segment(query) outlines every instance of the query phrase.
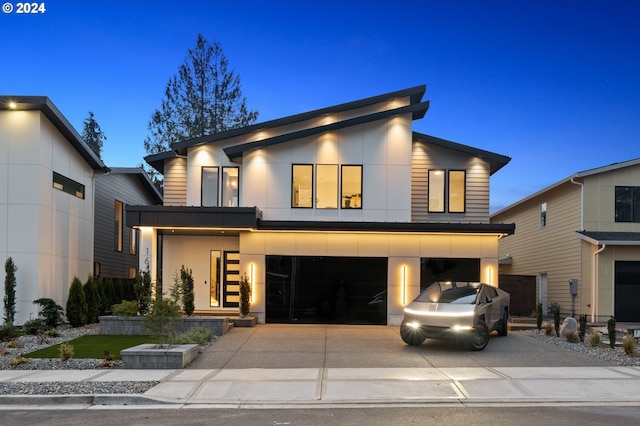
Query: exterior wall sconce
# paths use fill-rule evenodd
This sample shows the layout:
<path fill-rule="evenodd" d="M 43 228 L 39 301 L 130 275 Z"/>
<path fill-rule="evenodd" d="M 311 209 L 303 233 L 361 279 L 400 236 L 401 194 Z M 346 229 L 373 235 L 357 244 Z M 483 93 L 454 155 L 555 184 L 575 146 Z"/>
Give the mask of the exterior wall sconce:
<path fill-rule="evenodd" d="M 406 266 L 402 266 L 402 306 L 406 305 L 406 298 L 407 288 L 406 290 L 407 283 L 406 276 L 407 268 Z"/>
<path fill-rule="evenodd" d="M 250 266 L 250 286 L 251 290 L 250 303 L 253 304 L 254 300 L 254 290 L 255 292 L 254 285 L 254 263 L 252 263 L 248 266 Z"/>

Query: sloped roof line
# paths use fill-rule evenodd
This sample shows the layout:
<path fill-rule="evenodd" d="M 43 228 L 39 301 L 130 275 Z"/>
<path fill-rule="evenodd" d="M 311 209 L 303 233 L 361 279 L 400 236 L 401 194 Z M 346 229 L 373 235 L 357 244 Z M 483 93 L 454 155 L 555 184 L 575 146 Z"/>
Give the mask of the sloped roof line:
<path fill-rule="evenodd" d="M 570 183 L 573 179 L 577 179 L 611 171 L 640 164 L 640 158 L 638 158 L 622 162 L 614 163 L 604 166 L 575 173 L 548 186 L 524 198 L 523 198 L 500 210 L 490 216 L 493 217 L 522 204 L 564 184 Z"/>
<path fill-rule="evenodd" d="M 158 203 L 162 203 L 163 199 L 162 195 L 158 189 L 152 181 L 144 169 L 140 167 L 119 167 L 115 168 L 111 168 L 110 171 L 111 174 L 130 174 L 135 175 L 142 184 L 154 197 Z"/>
<path fill-rule="evenodd" d="M 41 111 L 56 128 L 69 142 L 90 166 L 95 170 L 107 170 L 108 168 L 98 156 L 92 150 L 60 111 L 47 96 L 22 96 L 0 95 L 0 110 L 15 111 Z M 10 102 L 15 103 L 15 108 L 8 107 Z"/>
<path fill-rule="evenodd" d="M 600 245 L 604 244 L 609 245 L 625 245 L 640 246 L 640 232 L 614 232 L 592 231 L 576 231 L 576 236 L 583 240 L 595 245 Z"/>
<path fill-rule="evenodd" d="M 323 115 L 339 113 L 347 110 L 359 108 L 393 99 L 410 96 L 410 104 L 414 104 L 420 102 L 426 91 L 426 84 L 417 86 L 358 100 L 280 118 L 218 133 L 197 138 L 173 143 L 170 147 L 174 149 L 186 148 L 197 145 L 214 142 L 220 140 L 238 136 L 261 130 L 287 125 L 315 118 Z"/>
<path fill-rule="evenodd" d="M 511 161 L 510 157 L 473 147 L 433 136 L 413 131 L 413 139 L 445 148 L 461 152 L 489 160 L 491 168 L 490 173 L 492 175 Z"/>

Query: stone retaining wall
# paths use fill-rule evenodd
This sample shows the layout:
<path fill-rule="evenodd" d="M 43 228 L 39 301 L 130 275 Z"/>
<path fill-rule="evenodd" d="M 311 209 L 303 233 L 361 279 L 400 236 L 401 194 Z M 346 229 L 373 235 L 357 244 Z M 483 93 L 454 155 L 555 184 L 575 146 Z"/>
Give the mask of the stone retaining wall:
<path fill-rule="evenodd" d="M 99 316 L 100 330 L 100 334 L 109 335 L 140 335 L 149 334 L 143 328 L 144 318 L 139 317 Z M 228 331 L 230 324 L 229 317 L 185 317 L 178 320 L 176 324 L 176 335 L 182 334 L 191 329 L 196 328 L 204 328 L 210 330 L 214 336 L 221 336 Z"/>

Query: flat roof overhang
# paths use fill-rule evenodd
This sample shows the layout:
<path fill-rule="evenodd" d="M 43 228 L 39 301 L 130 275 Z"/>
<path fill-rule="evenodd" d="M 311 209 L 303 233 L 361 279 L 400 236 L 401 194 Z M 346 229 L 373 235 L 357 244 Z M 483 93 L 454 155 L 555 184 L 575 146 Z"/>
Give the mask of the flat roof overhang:
<path fill-rule="evenodd" d="M 244 231 L 287 232 L 338 232 L 403 233 L 437 233 L 510 235 L 515 232 L 515 224 L 469 223 L 416 223 L 394 222 L 346 222 L 324 221 L 262 221 L 262 211 L 256 207 L 195 207 L 173 206 L 146 206 L 126 205 L 126 226 L 135 227 L 150 227 L 158 229 L 163 234 L 196 235 L 236 235 Z"/>

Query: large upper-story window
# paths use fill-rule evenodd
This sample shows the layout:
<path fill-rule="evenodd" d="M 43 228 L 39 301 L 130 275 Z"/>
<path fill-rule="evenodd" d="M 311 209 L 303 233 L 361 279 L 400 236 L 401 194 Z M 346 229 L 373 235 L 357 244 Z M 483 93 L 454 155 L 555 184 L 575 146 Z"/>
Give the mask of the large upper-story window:
<path fill-rule="evenodd" d="M 342 181 L 341 190 L 341 207 L 344 209 L 362 209 L 362 165 L 343 165 L 341 168 Z"/>
<path fill-rule="evenodd" d="M 445 174 L 444 170 L 429 170 L 428 175 L 428 211 L 432 213 L 445 213 Z"/>
<path fill-rule="evenodd" d="M 466 210 L 466 171 L 462 170 L 451 170 L 433 169 L 428 171 L 428 212 L 433 213 L 464 213 Z"/>
<path fill-rule="evenodd" d="M 320 164 L 316 166 L 316 208 L 329 209 L 338 209 L 338 165 L 322 165 Z"/>
<path fill-rule="evenodd" d="M 466 172 L 458 170 L 449 170 L 449 194 L 448 198 L 449 202 L 449 212 L 454 213 L 465 213 L 466 184 Z"/>
<path fill-rule="evenodd" d="M 640 222 L 640 187 L 634 186 L 615 186 L 615 222 Z"/>
<path fill-rule="evenodd" d="M 201 185 L 202 195 L 202 199 L 201 203 L 203 207 L 218 207 L 219 170 L 219 167 L 202 167 L 202 181 Z"/>
<path fill-rule="evenodd" d="M 222 201 L 221 206 L 226 207 L 238 207 L 239 199 L 239 167 L 223 167 L 222 186 Z"/>
<path fill-rule="evenodd" d="M 301 208 L 313 208 L 313 165 L 309 164 L 294 164 L 292 167 L 292 207 Z"/>

